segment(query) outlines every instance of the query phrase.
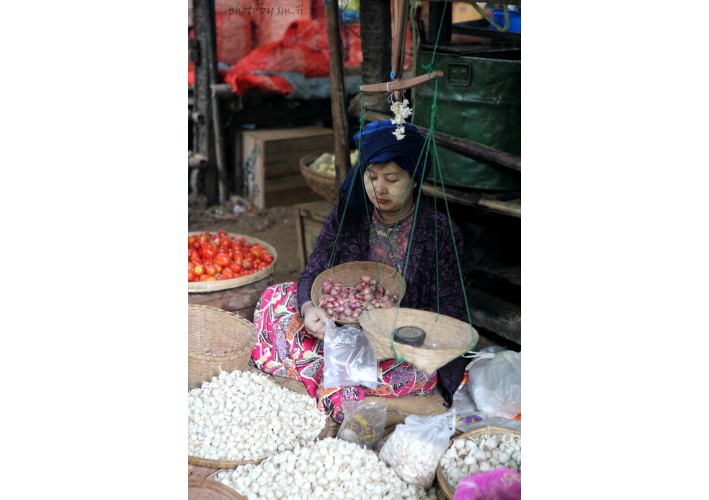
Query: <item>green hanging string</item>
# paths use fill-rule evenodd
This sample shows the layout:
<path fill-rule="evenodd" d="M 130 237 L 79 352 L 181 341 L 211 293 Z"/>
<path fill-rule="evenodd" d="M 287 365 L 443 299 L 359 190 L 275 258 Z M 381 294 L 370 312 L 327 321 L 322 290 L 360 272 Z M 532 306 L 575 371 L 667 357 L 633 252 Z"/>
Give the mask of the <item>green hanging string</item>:
<path fill-rule="evenodd" d="M 434 79 L 433 101 L 431 107 L 429 132 L 417 162 L 416 169 L 423 168 L 422 159 L 432 152 L 431 156 L 433 161 L 433 183 L 435 191 L 440 181 L 445 210 L 453 243 L 453 248 L 469 325 L 472 332 L 472 319 L 463 277 L 463 272 L 453 230 L 453 225 L 445 191 L 445 187 L 436 144 L 434 139 L 435 135 L 435 121 L 437 113 L 438 79 Z M 418 217 L 418 211 L 423 190 L 419 189 L 414 206 L 414 215 L 402 272 L 404 278 L 399 290 L 393 327 L 390 334 L 390 345 L 397 362 L 405 361 L 397 352 L 394 340 L 402 298 L 402 294 L 409 262 L 409 258 Z M 430 63 L 421 66 L 430 75 L 435 71 L 434 66 L 442 28 L 442 24 L 448 5 L 447 1 L 443 7 L 443 13 L 434 45 Z M 360 139 L 357 153 L 361 155 L 361 132 L 366 121 L 364 107 L 364 96 L 360 94 Z M 439 263 L 439 254 L 437 218 L 434 222 L 435 254 L 435 261 Z M 411 26 L 413 26 L 415 9 L 415 4 L 411 3 L 409 13 Z M 436 307 L 437 315 L 441 315 L 440 294 L 436 298 Z M 439 289 L 440 279 L 438 265 L 436 265 L 436 288 Z M 506 30 L 508 22 L 507 6 L 505 6 L 506 24 L 500 31 Z M 434 209 L 438 210 L 438 197 L 434 195 Z M 477 341 L 472 341 L 468 351 L 475 348 Z M 390 252 L 392 252 L 391 243 L 387 237 Z M 398 215 L 402 216 L 403 204 Z M 412 176 L 410 183 L 413 183 L 414 174 Z M 364 313 L 369 315 L 368 309 Z"/>

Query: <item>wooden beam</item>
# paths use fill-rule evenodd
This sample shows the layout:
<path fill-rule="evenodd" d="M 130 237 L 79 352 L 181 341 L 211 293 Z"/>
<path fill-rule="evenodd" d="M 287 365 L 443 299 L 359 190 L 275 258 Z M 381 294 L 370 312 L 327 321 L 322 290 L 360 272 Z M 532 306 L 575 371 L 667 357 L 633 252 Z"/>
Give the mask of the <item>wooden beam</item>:
<path fill-rule="evenodd" d="M 388 92 L 409 89 L 429 81 L 435 78 L 442 77 L 444 72 L 438 70 L 431 73 L 421 75 L 408 79 L 373 84 L 363 85 L 360 86 L 360 91 L 365 92 Z"/>
<path fill-rule="evenodd" d="M 342 182 L 350 168 L 349 151 L 349 137 L 346 106 L 345 99 L 346 95 L 344 83 L 344 75 L 342 55 L 342 44 L 340 36 L 339 9 L 338 2 L 334 0 L 325 0 L 324 5 L 328 42 L 330 66 L 331 106 L 333 126 L 335 141 L 334 147 L 335 163 L 336 186 Z"/>
<path fill-rule="evenodd" d="M 455 137 L 445 134 L 439 132 L 435 132 L 434 139 L 436 144 L 448 148 L 471 158 L 487 161 L 517 171 L 521 171 L 521 159 L 518 155 L 514 155 L 471 140 Z M 390 119 L 392 118 L 384 114 L 371 111 L 365 111 L 365 119 L 371 121 L 378 121 Z M 428 135 L 429 130 L 421 126 L 415 125 L 422 134 Z"/>

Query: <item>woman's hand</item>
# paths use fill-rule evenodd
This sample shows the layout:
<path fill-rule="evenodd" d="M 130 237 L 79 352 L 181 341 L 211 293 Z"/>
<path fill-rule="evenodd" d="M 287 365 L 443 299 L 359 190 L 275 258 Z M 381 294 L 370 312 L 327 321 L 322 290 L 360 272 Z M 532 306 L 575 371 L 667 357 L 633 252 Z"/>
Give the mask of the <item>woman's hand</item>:
<path fill-rule="evenodd" d="M 325 327 L 325 319 L 329 318 L 323 308 L 315 306 L 310 301 L 303 306 L 301 313 L 304 319 L 304 325 L 310 334 L 319 339 L 324 341 Z"/>

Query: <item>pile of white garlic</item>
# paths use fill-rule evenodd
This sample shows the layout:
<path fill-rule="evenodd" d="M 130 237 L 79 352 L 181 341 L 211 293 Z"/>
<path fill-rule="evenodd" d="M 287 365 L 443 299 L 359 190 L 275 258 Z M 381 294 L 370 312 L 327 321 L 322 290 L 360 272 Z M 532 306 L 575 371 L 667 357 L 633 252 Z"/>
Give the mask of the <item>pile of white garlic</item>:
<path fill-rule="evenodd" d="M 507 467 L 521 473 L 521 438 L 513 433 L 503 433 L 501 434 L 483 434 L 476 437 L 468 436 L 455 439 L 450 447 L 441 458 L 440 465 L 444 476 L 451 488 L 455 490 L 460 480 L 475 473 L 488 471 L 500 467 Z"/>
<path fill-rule="evenodd" d="M 258 373 L 236 371 L 229 373 L 222 370 L 219 375 L 188 392 L 188 455 L 205 459 L 238 461 L 262 459 L 281 451 L 292 449 L 296 446 L 314 441 L 325 427 L 327 416 L 318 410 L 314 399 L 281 387 Z"/>
<path fill-rule="evenodd" d="M 276 454 L 257 465 L 250 464 L 218 471 L 211 479 L 221 482 L 250 499 L 274 499 L 295 500 L 317 498 L 357 499 L 375 499 L 390 500 L 435 498 L 435 494 L 405 483 L 377 457 L 376 453 L 352 443 L 333 438 L 326 438 L 309 445 L 296 447 L 292 450 Z"/>

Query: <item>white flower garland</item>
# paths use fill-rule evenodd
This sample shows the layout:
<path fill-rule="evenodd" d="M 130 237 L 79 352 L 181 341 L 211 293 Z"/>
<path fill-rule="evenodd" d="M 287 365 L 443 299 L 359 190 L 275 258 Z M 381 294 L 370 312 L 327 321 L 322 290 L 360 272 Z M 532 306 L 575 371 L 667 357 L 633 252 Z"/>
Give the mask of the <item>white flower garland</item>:
<path fill-rule="evenodd" d="M 405 136 L 405 131 L 404 124 L 406 120 L 412 113 L 412 108 L 408 108 L 409 101 L 405 98 L 401 101 L 397 101 L 393 102 L 390 108 L 396 117 L 390 121 L 397 127 L 392 133 L 398 140 L 402 140 Z"/>

